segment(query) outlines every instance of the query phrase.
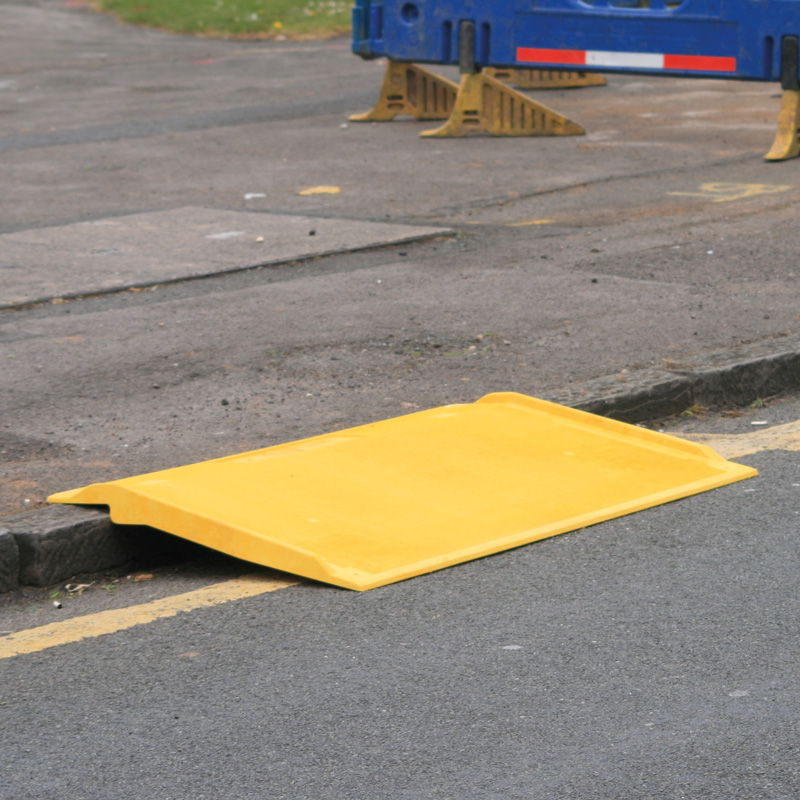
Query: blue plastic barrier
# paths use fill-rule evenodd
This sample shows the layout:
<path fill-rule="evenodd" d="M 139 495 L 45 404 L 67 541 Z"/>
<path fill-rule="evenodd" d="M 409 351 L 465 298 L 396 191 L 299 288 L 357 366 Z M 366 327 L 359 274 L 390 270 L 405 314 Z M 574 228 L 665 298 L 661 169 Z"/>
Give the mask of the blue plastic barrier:
<path fill-rule="evenodd" d="M 463 72 L 472 67 L 540 68 L 771 81 L 781 80 L 785 89 L 798 89 L 798 35 L 800 31 L 800 0 L 611 0 L 526 0 L 517 3 L 486 0 L 356 0 L 353 16 L 353 51 L 365 58 L 385 56 L 394 61 L 461 65 Z"/>

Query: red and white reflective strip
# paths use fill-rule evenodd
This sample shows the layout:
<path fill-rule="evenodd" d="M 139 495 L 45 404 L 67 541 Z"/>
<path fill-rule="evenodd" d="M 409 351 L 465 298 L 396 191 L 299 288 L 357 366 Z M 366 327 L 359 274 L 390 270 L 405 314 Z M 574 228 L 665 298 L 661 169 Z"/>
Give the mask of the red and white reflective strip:
<path fill-rule="evenodd" d="M 543 63 L 562 66 L 601 66 L 615 68 L 652 69 L 734 73 L 736 69 L 736 57 L 704 56 L 585 50 L 575 50 L 519 47 L 517 51 L 517 61 L 523 63 Z"/>

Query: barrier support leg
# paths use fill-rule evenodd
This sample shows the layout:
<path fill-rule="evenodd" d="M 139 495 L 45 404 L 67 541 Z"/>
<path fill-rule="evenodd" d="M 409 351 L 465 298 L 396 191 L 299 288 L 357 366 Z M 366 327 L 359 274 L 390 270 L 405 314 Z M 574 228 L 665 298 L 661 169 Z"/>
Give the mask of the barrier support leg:
<path fill-rule="evenodd" d="M 800 152 L 800 77 L 800 39 L 795 35 L 786 35 L 781 38 L 781 85 L 783 92 L 775 140 L 769 152 L 764 156 L 765 160 L 778 161 L 796 157 Z"/>
<path fill-rule="evenodd" d="M 462 137 L 474 131 L 484 131 L 496 136 L 526 136 L 581 135 L 586 132 L 577 124 L 482 72 L 463 74 L 454 109 L 448 121 L 440 128 L 422 132 L 422 137 Z"/>
<path fill-rule="evenodd" d="M 458 89 L 458 84 L 416 65 L 389 61 L 386 69 L 378 102 L 370 112 L 349 116 L 350 121 L 358 122 L 379 121 L 389 121 L 398 115 L 410 115 L 419 120 L 431 120 L 446 119 L 451 115 Z"/>
<path fill-rule="evenodd" d="M 769 161 L 778 161 L 797 157 L 800 153 L 800 91 L 796 89 L 784 89 L 778 119 L 778 124 L 775 139 L 771 148 L 764 158 Z"/>
<path fill-rule="evenodd" d="M 525 69 L 515 68 L 505 69 L 488 67 L 484 70 L 487 75 L 505 83 L 511 83 L 522 89 L 557 89 L 578 88 L 607 85 L 606 79 L 601 74 L 578 71 L 539 69 Z"/>

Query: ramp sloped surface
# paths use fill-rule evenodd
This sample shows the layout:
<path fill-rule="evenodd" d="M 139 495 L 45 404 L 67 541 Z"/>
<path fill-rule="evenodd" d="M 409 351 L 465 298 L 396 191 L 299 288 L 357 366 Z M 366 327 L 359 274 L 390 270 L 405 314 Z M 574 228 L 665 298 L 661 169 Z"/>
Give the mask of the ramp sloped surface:
<path fill-rule="evenodd" d="M 705 446 L 513 393 L 495 393 L 467 405 L 451 405 L 275 447 L 87 487 L 50 496 L 50 502 L 108 505 L 114 522 L 149 525 L 245 560 L 348 588 L 366 590 L 643 509 L 756 475 L 753 469 L 727 461 Z"/>

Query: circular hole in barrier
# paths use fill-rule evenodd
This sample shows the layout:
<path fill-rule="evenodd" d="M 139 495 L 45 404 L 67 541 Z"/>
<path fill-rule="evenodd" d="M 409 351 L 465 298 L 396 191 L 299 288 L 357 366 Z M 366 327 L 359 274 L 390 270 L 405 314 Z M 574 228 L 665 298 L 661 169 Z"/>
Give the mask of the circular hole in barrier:
<path fill-rule="evenodd" d="M 401 9 L 401 18 L 407 23 L 413 23 L 419 18 L 419 9 L 417 5 L 413 3 L 405 3 Z"/>

